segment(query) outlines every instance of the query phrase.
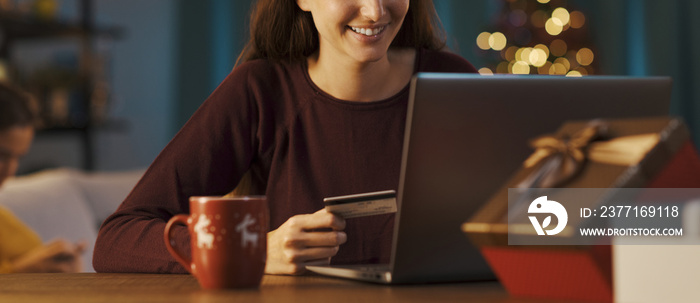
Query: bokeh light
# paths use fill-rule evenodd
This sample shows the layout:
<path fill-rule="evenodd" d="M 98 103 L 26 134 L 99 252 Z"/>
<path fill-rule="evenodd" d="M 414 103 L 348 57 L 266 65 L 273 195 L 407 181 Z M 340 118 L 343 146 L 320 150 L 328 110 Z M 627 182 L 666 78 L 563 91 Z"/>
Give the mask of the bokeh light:
<path fill-rule="evenodd" d="M 569 24 L 570 20 L 570 16 L 569 11 L 564 8 L 560 7 L 555 9 L 552 13 L 552 20 L 563 27 L 568 24 Z"/>
<path fill-rule="evenodd" d="M 515 60 L 515 57 L 516 53 L 519 48 L 515 46 L 509 46 L 505 51 L 503 55 L 503 59 L 507 61 L 511 61 Z"/>
<path fill-rule="evenodd" d="M 510 69 L 511 63 L 509 63 L 514 61 L 503 61 L 499 63 L 496 70 L 497 73 L 504 74 L 510 73 Z"/>
<path fill-rule="evenodd" d="M 578 72 L 583 76 L 589 75 L 589 71 L 585 68 L 587 67 L 580 66 L 574 69 L 574 70 Z"/>
<path fill-rule="evenodd" d="M 541 67 L 544 66 L 547 61 L 548 57 L 547 53 L 543 50 L 538 48 L 533 48 L 529 56 L 529 61 L 530 65 L 537 67 Z"/>
<path fill-rule="evenodd" d="M 569 71 L 568 70 L 563 64 L 559 63 L 555 63 L 551 65 L 549 72 L 550 75 L 567 75 L 565 74 Z"/>
<path fill-rule="evenodd" d="M 548 19 L 548 16 L 546 12 L 542 10 L 538 10 L 531 14 L 531 23 L 537 28 L 544 28 L 546 23 Z"/>
<path fill-rule="evenodd" d="M 566 42 L 560 39 L 556 39 L 551 42 L 550 47 L 551 54 L 558 57 L 564 56 L 568 50 L 568 47 Z"/>
<path fill-rule="evenodd" d="M 563 29 L 563 24 L 560 24 L 560 20 L 558 19 L 551 18 L 546 21 L 545 26 L 547 33 L 553 36 L 556 36 L 562 33 Z"/>
<path fill-rule="evenodd" d="M 583 66 L 587 66 L 592 64 L 594 59 L 594 55 L 593 51 L 588 48 L 583 48 L 578 51 L 576 55 L 576 59 L 579 64 Z"/>
<path fill-rule="evenodd" d="M 491 34 L 487 32 L 481 32 L 483 33 L 479 34 L 476 40 L 477 44 L 478 47 L 483 50 L 489 50 L 491 47 L 489 43 L 489 41 Z"/>
<path fill-rule="evenodd" d="M 529 60 L 530 52 L 531 52 L 531 48 L 523 47 L 525 48 L 521 48 L 516 52 L 515 59 L 515 60 L 520 61 L 525 61 Z"/>
<path fill-rule="evenodd" d="M 551 62 L 547 61 L 544 65 L 538 68 L 538 74 L 544 75 L 548 75 L 550 71 L 552 64 Z"/>
<path fill-rule="evenodd" d="M 574 11 L 570 13 L 570 17 L 571 21 L 570 22 L 570 26 L 575 29 L 579 29 L 583 27 L 585 24 L 586 20 L 585 16 L 582 12 L 578 11 Z"/>
<path fill-rule="evenodd" d="M 482 68 L 478 70 L 479 74 L 484 75 L 494 75 L 493 71 L 490 69 L 485 67 L 483 68 Z"/>
<path fill-rule="evenodd" d="M 564 67 L 565 71 L 567 72 L 571 69 L 571 65 L 570 61 L 566 58 L 561 57 L 563 58 L 558 58 L 554 60 L 554 64 L 559 64 Z"/>
<path fill-rule="evenodd" d="M 521 74 L 525 75 L 526 74 L 530 74 L 530 68 L 529 64 L 523 61 L 518 61 L 513 65 L 512 69 L 512 73 L 515 74 Z"/>
<path fill-rule="evenodd" d="M 580 11 L 574 9 L 564 1 L 538 0 L 515 0 L 501 0 L 507 3 L 502 6 L 501 16 L 495 22 L 492 30 L 481 32 L 476 39 L 477 47 L 485 52 L 478 53 L 489 61 L 485 67 L 478 71 L 482 74 L 487 75 L 504 73 L 556 75 L 576 77 L 594 74 L 593 67 L 595 56 L 589 41 L 586 16 Z"/>
<path fill-rule="evenodd" d="M 550 54 L 550 50 L 549 49 L 546 45 L 542 44 L 539 44 L 534 47 L 535 49 L 539 49 L 543 51 L 545 53 L 545 57 L 548 58 L 549 58 Z"/>
<path fill-rule="evenodd" d="M 507 40 L 506 36 L 502 33 L 498 32 L 493 32 L 495 33 L 491 34 L 488 41 L 490 46 L 493 50 L 499 51 L 505 48 L 507 44 Z"/>

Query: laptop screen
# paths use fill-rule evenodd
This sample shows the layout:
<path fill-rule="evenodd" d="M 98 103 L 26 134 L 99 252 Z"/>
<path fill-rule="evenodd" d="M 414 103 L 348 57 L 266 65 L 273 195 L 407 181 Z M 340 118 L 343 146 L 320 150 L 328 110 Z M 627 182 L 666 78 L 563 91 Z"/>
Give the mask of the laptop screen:
<path fill-rule="evenodd" d="M 485 76 L 461 74 L 439 74 L 423 73 L 414 77 L 411 85 L 400 182 L 398 194 L 399 210 L 397 216 L 392 257 L 395 278 L 424 275 L 432 268 L 447 268 L 449 272 L 440 275 L 460 275 L 481 270 L 478 252 L 461 231 L 460 225 L 469 219 L 508 179 L 532 151 L 527 142 L 531 139 L 544 134 L 554 133 L 565 121 L 604 118 L 623 118 L 661 116 L 668 115 L 671 92 L 671 79 L 666 77 L 639 78 L 594 76 L 575 78 L 543 76 Z"/>

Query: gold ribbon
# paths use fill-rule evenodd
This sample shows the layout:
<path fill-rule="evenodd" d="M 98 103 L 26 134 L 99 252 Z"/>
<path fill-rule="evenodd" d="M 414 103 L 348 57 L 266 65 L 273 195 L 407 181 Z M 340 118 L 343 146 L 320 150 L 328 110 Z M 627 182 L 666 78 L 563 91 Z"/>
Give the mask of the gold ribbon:
<path fill-rule="evenodd" d="M 532 173 L 516 186 L 520 188 L 549 188 L 561 186 L 577 175 L 588 160 L 600 163 L 624 166 L 633 166 L 639 163 L 653 147 L 659 143 L 661 137 L 656 133 L 652 133 L 620 137 L 605 141 L 592 142 L 604 134 L 608 126 L 598 121 L 594 121 L 570 137 L 556 136 L 549 135 L 536 138 L 529 143 L 536 150 L 523 164 L 525 168 L 537 167 Z"/>

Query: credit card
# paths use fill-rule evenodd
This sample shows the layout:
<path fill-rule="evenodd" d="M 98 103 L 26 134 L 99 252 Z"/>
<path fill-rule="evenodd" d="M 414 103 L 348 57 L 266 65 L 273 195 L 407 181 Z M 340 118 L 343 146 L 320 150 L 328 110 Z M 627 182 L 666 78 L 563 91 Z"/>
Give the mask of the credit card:
<path fill-rule="evenodd" d="M 326 209 L 330 212 L 347 219 L 352 218 L 391 213 L 397 212 L 396 192 L 393 190 L 386 191 L 382 191 L 358 194 L 325 198 L 324 201 Z"/>

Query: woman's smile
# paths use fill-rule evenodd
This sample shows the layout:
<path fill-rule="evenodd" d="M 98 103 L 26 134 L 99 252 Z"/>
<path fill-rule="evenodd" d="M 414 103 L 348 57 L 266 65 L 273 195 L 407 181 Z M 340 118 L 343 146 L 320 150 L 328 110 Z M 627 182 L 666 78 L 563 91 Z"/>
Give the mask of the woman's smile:
<path fill-rule="evenodd" d="M 385 38 L 385 31 L 388 27 L 386 24 L 381 26 L 357 26 L 359 27 L 352 26 L 348 26 L 347 29 L 351 37 L 363 44 L 368 45 L 372 45 L 381 41 Z"/>
<path fill-rule="evenodd" d="M 362 64 L 378 62 L 387 58 L 387 51 L 400 29 L 409 7 L 409 0 L 297 0 L 299 7 L 304 11 L 310 12 L 317 30 L 319 39 L 319 61 L 334 63 L 341 61 L 347 62 L 352 61 Z"/>
<path fill-rule="evenodd" d="M 385 27 L 384 26 L 371 28 L 349 26 L 350 29 L 356 33 L 361 34 L 367 36 L 375 36 L 379 34 L 383 31 Z"/>

